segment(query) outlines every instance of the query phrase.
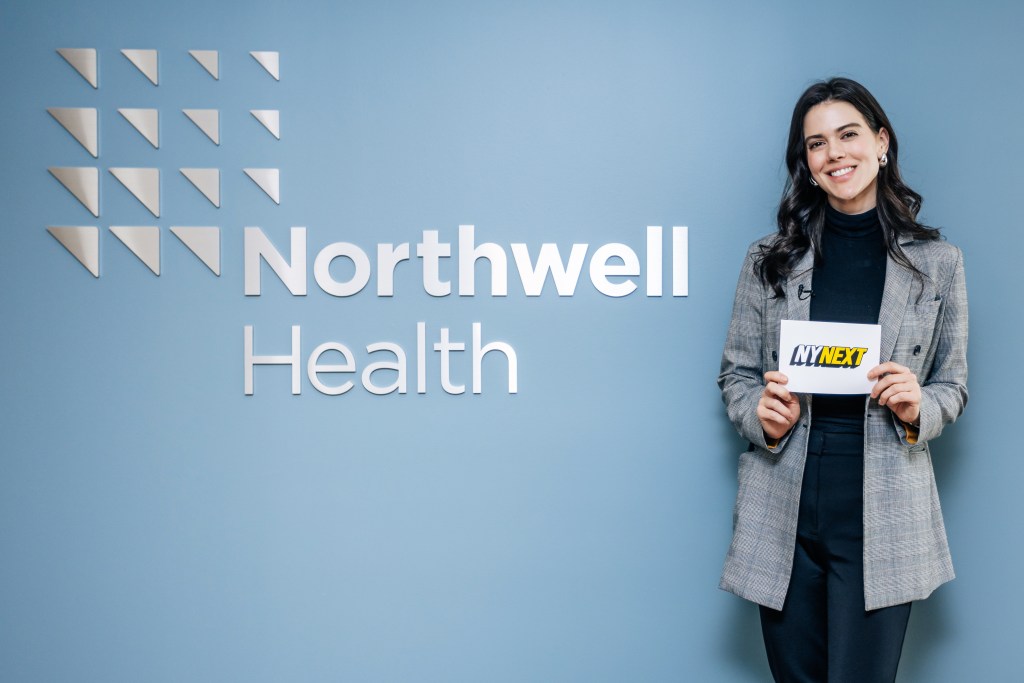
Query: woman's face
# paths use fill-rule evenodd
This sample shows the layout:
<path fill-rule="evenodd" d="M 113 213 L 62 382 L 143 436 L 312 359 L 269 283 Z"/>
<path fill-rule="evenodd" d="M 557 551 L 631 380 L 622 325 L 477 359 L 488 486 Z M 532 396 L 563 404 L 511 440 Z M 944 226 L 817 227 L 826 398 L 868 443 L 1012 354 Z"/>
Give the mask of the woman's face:
<path fill-rule="evenodd" d="M 827 195 L 830 206 L 844 213 L 851 214 L 863 213 L 875 207 L 879 160 L 888 148 L 888 133 L 883 127 L 877 133 L 873 132 L 860 112 L 846 101 L 827 101 L 812 107 L 804 117 L 804 141 L 807 164 L 814 180 Z"/>

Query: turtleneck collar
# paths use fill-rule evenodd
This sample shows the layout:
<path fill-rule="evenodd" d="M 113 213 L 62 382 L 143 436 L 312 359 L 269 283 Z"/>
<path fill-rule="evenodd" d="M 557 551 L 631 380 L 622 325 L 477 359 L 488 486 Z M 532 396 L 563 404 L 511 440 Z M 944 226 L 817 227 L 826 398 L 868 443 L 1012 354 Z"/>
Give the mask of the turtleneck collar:
<path fill-rule="evenodd" d="M 863 213 L 857 214 L 845 214 L 833 208 L 830 204 L 826 204 L 826 211 L 825 222 L 826 228 L 841 236 L 850 238 L 865 237 L 870 235 L 881 229 L 877 213 L 877 208 L 873 208 Z"/>

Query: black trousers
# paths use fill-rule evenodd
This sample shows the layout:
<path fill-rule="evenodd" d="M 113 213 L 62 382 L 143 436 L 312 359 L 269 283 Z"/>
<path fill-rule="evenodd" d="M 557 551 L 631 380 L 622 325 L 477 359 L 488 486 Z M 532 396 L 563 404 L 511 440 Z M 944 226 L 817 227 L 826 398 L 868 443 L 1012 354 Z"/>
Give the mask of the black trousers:
<path fill-rule="evenodd" d="M 911 607 L 910 603 L 869 611 L 864 610 L 863 554 L 863 426 L 827 423 L 811 427 L 801 495 L 793 572 L 782 611 L 760 607 L 762 630 L 771 670 L 776 683 L 892 683 L 895 678 Z"/>

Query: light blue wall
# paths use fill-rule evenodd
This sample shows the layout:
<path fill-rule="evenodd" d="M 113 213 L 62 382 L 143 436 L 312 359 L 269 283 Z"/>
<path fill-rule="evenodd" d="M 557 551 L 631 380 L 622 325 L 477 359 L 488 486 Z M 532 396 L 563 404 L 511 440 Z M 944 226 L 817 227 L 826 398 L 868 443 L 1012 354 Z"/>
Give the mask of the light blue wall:
<path fill-rule="evenodd" d="M 795 97 L 814 79 L 841 73 L 865 82 L 886 107 L 901 139 L 904 174 L 926 200 L 923 217 L 965 250 L 971 307 L 971 402 L 963 419 L 934 444 L 933 455 L 958 578 L 914 609 L 899 681 L 1020 681 L 1023 461 L 1009 432 L 1019 420 L 1020 255 L 1024 242 L 1017 209 L 1024 141 L 1018 36 L 1024 11 L 1011 3 L 458 3 L 11 1 L 0 5 L 0 122 L 2 129 L 0 264 L 3 427 L 0 448 L 0 679 L 16 681 L 764 681 L 768 677 L 754 607 L 715 588 L 729 538 L 739 440 L 725 420 L 714 379 L 744 245 L 772 229 L 787 120 Z M 459 224 L 475 224 L 479 241 L 571 244 L 625 242 L 642 253 L 646 225 L 690 226 L 690 296 L 605 298 L 583 277 L 575 297 L 526 297 L 512 276 L 509 297 L 428 297 L 413 264 L 399 270 L 395 296 L 332 298 L 311 285 L 308 297 L 291 297 L 264 266 L 264 295 L 243 296 L 242 228 L 258 225 L 283 249 L 290 225 L 308 227 L 311 253 L 330 242 L 416 242 L 427 229 L 454 243 Z M 487 357 L 484 394 L 447 396 L 432 378 L 428 394 L 320 396 L 303 377 L 302 396 L 291 396 L 285 368 L 257 368 L 255 396 L 243 396 L 242 326 L 255 326 L 257 353 L 287 353 L 290 325 L 302 325 L 304 355 L 329 339 L 354 348 L 389 339 L 412 350 L 418 320 L 467 342 L 472 321 L 519 353 L 519 394 L 504 392 L 503 362 Z M 100 226 L 102 276 L 95 280 L 45 231 L 50 224 Z M 160 167 L 164 211 L 157 222 L 105 172 L 111 166 Z M 95 220 L 46 173 L 48 166 L 99 166 L 103 215 Z M 54 106 L 99 108 L 101 157 L 95 162 L 45 112 Z M 217 279 L 169 233 L 172 225 L 213 225 L 222 229 L 223 275 Z M 117 225 L 160 225 L 163 274 L 157 279 L 105 229 Z M 159 107 L 163 146 L 154 151 L 115 113 L 118 107 Z M 93 91 L 54 51 L 59 47 L 96 47 L 100 55 L 100 89 Z M 222 168 L 223 206 L 215 210 L 176 171 L 185 166 Z M 153 88 L 118 52 L 122 48 L 158 48 L 162 85 Z M 179 111 L 188 107 L 221 109 L 222 145 L 214 147 Z M 280 167 L 283 202 L 273 205 L 239 169 Z M 281 110 L 283 139 L 275 142 L 246 112 L 255 107 Z M 188 49 L 219 49 L 222 80 L 214 83 L 188 55 Z M 283 79 L 274 83 L 246 53 L 279 49 Z"/>

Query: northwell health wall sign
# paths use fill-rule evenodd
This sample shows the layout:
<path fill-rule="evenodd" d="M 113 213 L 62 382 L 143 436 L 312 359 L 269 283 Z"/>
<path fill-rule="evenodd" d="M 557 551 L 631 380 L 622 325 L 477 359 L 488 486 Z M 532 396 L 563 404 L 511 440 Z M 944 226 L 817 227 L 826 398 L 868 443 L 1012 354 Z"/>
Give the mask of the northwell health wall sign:
<path fill-rule="evenodd" d="M 307 228 L 292 227 L 290 260 L 285 258 L 258 226 L 244 228 L 244 276 L 246 296 L 258 296 L 262 293 L 261 264 L 265 262 L 293 296 L 306 296 L 308 279 Z M 540 296 L 549 275 L 559 296 L 573 297 L 579 282 L 590 244 L 573 244 L 565 261 L 556 243 L 544 243 L 534 257 L 525 243 L 512 243 L 510 247 L 524 294 L 531 297 Z M 320 249 L 314 260 L 314 278 L 321 291 L 336 297 L 350 297 L 365 291 L 374 270 L 366 250 L 350 242 L 334 242 Z M 474 225 L 460 225 L 456 259 L 459 296 L 477 296 L 476 262 L 483 259 L 490 262 L 490 296 L 508 295 L 508 254 L 503 246 L 492 242 L 476 244 Z M 595 289 L 608 297 L 624 297 L 639 289 L 635 279 L 641 275 L 641 262 L 635 250 L 624 243 L 607 243 L 596 248 L 589 259 L 589 280 Z M 387 353 L 389 359 L 367 364 L 360 375 L 363 388 L 376 395 L 408 392 L 408 353 L 395 342 L 377 342 L 366 346 L 367 354 Z M 306 366 L 308 380 L 318 392 L 333 395 L 345 393 L 355 385 L 352 380 L 332 385 L 324 382 L 321 374 L 358 372 L 350 348 L 335 341 L 318 345 L 309 356 Z M 452 295 L 453 285 L 442 264 L 452 256 L 452 244 L 440 241 L 439 231 L 425 230 L 415 249 L 424 291 L 437 298 Z M 250 324 L 244 328 L 245 394 L 254 394 L 254 367 L 263 364 L 291 365 L 291 392 L 301 394 L 301 327 L 292 325 L 292 347 L 286 355 L 255 355 L 254 330 Z M 518 357 L 513 347 L 505 342 L 482 343 L 482 323 L 472 323 L 472 392 L 482 394 L 482 359 L 487 352 L 504 353 L 508 366 L 508 393 L 518 393 Z M 394 297 L 394 273 L 399 264 L 413 259 L 409 242 L 376 244 L 377 297 Z M 662 297 L 666 275 L 663 266 L 663 229 L 659 226 L 647 226 L 645 288 L 647 297 Z M 670 255 L 672 296 L 688 296 L 688 228 L 676 226 L 672 230 Z M 448 394 L 465 393 L 465 386 L 452 383 L 450 372 L 452 354 L 467 350 L 464 342 L 451 341 L 448 327 L 442 327 L 432 349 L 440 355 L 440 384 Z M 417 321 L 416 370 L 416 393 L 426 394 L 426 323 Z M 331 263 L 338 258 L 349 260 L 354 269 L 350 279 L 340 282 L 331 275 Z M 379 371 L 392 371 L 396 379 L 388 384 L 377 384 L 373 375 Z M 343 356 L 344 364 L 323 364 L 320 357 L 332 351 Z"/>
<path fill-rule="evenodd" d="M 381 242 L 368 249 L 353 242 L 319 240 L 320 247 L 310 247 L 312 232 L 306 227 L 291 227 L 289 249 L 278 249 L 260 227 L 243 227 L 244 295 L 261 297 L 265 264 L 293 297 L 307 296 L 310 260 L 316 287 L 329 296 L 343 298 L 359 296 L 395 297 L 395 270 L 414 267 L 420 271 L 423 291 L 435 298 L 480 296 L 507 297 L 511 280 L 528 297 L 540 297 L 549 278 L 559 297 L 573 297 L 580 282 L 588 280 L 595 290 L 610 298 L 625 298 L 641 288 L 647 297 L 661 297 L 668 288 L 674 298 L 688 295 L 688 228 L 647 226 L 642 250 L 620 242 L 602 244 L 574 243 L 564 254 L 555 243 L 544 243 L 535 252 L 525 243 L 478 242 L 475 225 L 460 225 L 455 243 L 443 241 L 439 230 L 423 230 L 418 244 Z M 292 325 L 290 349 L 269 349 L 258 345 L 253 324 L 243 328 L 244 394 L 254 395 L 259 366 L 286 365 L 291 367 L 291 394 L 302 394 L 302 367 L 311 386 L 324 395 L 342 395 L 359 385 L 372 395 L 410 392 L 410 355 L 415 359 L 415 393 L 424 395 L 428 389 L 426 357 L 429 351 L 440 355 L 440 387 L 448 394 L 464 394 L 467 388 L 451 380 L 451 365 L 467 351 L 467 341 L 454 339 L 448 326 L 428 335 L 427 323 L 418 320 L 413 353 L 391 340 L 365 344 L 365 362 L 359 363 L 349 346 L 335 341 L 322 342 L 304 356 L 301 325 Z M 505 341 L 483 341 L 483 323 L 473 321 L 468 341 L 472 394 L 482 394 L 483 357 L 490 352 L 505 356 L 508 393 L 518 392 L 518 356 L 513 346 Z M 161 214 L 161 166 L 131 167 L 112 165 L 106 170 L 158 220 Z M 100 166 L 48 166 L 48 171 L 94 218 L 100 218 Z M 98 107 L 48 107 L 48 113 L 94 160 L 100 159 Z M 47 230 L 97 279 L 100 275 L 100 230 L 97 226 L 51 225 Z M 221 227 L 172 225 L 167 229 L 217 276 L 221 277 Z M 111 224 L 108 230 L 156 275 L 160 275 L 161 227 Z M 122 126 L 154 150 L 161 150 L 161 108 L 117 108 Z M 187 182 L 220 211 L 222 168 L 185 168 L 167 175 Z M 59 48 L 56 52 L 95 90 L 99 89 L 98 51 L 90 48 Z M 180 110 L 208 145 L 221 146 L 219 108 L 184 108 Z M 152 88 L 160 85 L 159 53 L 155 50 L 133 49 L 120 51 Z M 276 205 L 281 205 L 280 168 L 239 168 Z M 251 109 L 252 119 L 265 129 L 269 145 L 281 143 L 281 115 L 278 109 Z M 188 50 L 187 55 L 210 77 L 220 83 L 220 53 L 215 50 Z M 273 81 L 281 81 L 280 54 L 271 50 L 248 53 Z M 489 288 L 478 287 L 475 268 L 480 260 L 489 262 Z M 331 272 L 333 262 L 347 261 L 349 277 L 340 281 Z M 373 277 L 377 285 L 371 295 L 367 290 Z M 179 105 L 164 108 L 164 116 Z"/>

